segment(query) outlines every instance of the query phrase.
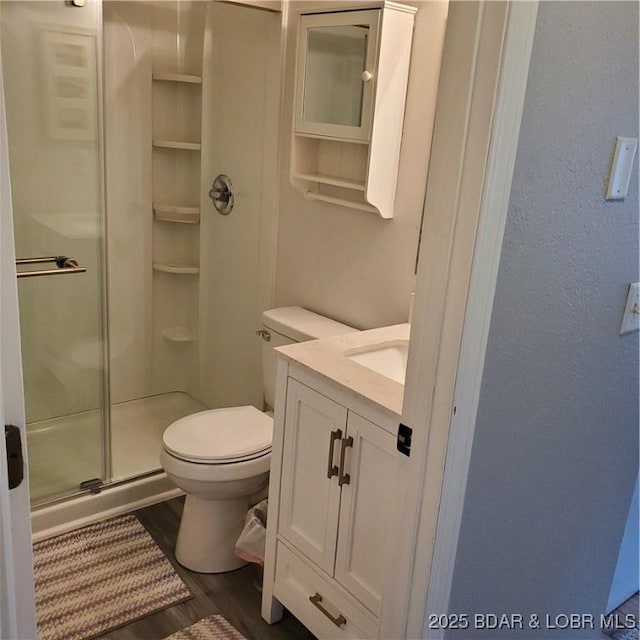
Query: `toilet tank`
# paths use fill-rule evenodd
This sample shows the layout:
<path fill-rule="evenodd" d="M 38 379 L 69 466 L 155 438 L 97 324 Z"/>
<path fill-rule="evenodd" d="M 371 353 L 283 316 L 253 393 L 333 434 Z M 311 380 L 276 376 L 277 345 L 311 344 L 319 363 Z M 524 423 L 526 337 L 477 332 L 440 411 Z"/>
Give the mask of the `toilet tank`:
<path fill-rule="evenodd" d="M 358 330 L 297 306 L 291 306 L 264 311 L 262 315 L 262 358 L 263 382 L 265 401 L 268 409 L 272 409 L 274 405 L 276 370 L 276 355 L 274 348 L 295 343 L 354 332 Z"/>

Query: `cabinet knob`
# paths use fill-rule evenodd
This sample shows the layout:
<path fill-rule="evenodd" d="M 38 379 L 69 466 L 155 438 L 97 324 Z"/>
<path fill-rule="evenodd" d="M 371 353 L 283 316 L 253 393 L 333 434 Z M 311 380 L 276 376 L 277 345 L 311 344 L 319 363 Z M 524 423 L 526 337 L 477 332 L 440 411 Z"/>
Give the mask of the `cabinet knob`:
<path fill-rule="evenodd" d="M 373 78 L 373 74 L 369 71 L 368 70 L 364 70 L 361 75 L 361 80 L 364 82 L 368 82 Z"/>

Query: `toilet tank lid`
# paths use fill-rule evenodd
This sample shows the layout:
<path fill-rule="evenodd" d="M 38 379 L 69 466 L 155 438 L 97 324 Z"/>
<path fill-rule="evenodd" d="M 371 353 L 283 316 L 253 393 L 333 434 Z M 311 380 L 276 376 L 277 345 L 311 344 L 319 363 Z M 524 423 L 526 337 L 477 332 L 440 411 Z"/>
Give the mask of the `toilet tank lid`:
<path fill-rule="evenodd" d="M 272 309 L 263 312 L 262 319 L 264 326 L 285 336 L 295 341 L 304 341 L 359 331 L 357 329 L 325 317 L 298 306 L 290 306 Z"/>

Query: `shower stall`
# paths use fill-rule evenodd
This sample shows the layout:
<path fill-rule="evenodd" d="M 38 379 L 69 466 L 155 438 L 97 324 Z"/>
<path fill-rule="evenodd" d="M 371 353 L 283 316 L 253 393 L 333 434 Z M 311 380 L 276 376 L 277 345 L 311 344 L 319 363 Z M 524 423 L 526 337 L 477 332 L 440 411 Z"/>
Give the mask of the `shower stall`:
<path fill-rule="evenodd" d="M 101 0 L 6 1 L 0 2 L 0 42 L 6 106 L 26 404 L 31 495 L 35 509 L 160 474 L 159 455 L 163 430 L 177 418 L 206 408 L 250 404 L 262 408 L 260 344 L 256 335 L 261 311 L 271 304 L 274 249 L 281 54 L 281 15 L 246 5 L 201 0 Z"/>

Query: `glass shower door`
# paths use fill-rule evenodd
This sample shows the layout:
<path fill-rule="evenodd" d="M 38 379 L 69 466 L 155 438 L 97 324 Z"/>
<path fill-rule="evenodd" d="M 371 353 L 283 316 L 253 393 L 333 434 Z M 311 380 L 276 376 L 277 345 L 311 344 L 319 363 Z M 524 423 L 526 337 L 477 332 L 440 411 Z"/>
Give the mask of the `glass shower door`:
<path fill-rule="evenodd" d="M 59 1 L 0 2 L 0 37 L 7 117 L 16 254 L 19 264 L 18 285 L 27 422 L 29 467 L 32 501 L 39 504 L 105 481 L 107 470 L 105 392 L 102 250 L 103 219 L 101 143 L 99 110 L 100 8 L 98 0 L 87 0 L 82 7 Z"/>

